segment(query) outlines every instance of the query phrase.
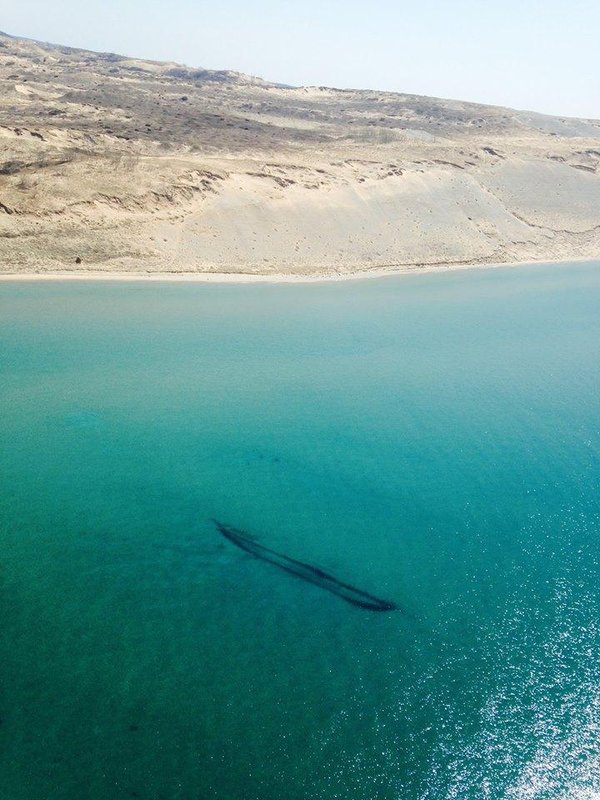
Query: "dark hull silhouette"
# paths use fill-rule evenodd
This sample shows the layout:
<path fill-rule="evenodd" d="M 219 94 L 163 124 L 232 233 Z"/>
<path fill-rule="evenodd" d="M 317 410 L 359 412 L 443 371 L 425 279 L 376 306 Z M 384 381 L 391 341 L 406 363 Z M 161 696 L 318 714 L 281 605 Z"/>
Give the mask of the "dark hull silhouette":
<path fill-rule="evenodd" d="M 213 520 L 218 530 L 227 540 L 248 553 L 279 568 L 288 573 L 302 579 L 336 595 L 352 605 L 365 609 L 375 611 L 390 611 L 399 610 L 398 606 L 391 602 L 383 600 L 339 580 L 332 575 L 312 565 L 291 558 L 268 548 L 260 544 L 252 537 L 245 532 Z"/>

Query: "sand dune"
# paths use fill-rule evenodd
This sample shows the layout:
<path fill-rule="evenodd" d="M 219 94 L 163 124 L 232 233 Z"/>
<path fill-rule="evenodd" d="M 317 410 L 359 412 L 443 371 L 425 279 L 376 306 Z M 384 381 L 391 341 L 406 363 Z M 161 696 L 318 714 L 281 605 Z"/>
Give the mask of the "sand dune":
<path fill-rule="evenodd" d="M 220 273 L 307 276 L 400 268 L 600 257 L 600 121 L 557 118 L 488 106 L 391 93 L 280 86 L 246 76 L 89 52 L 0 36 L 0 272 Z"/>

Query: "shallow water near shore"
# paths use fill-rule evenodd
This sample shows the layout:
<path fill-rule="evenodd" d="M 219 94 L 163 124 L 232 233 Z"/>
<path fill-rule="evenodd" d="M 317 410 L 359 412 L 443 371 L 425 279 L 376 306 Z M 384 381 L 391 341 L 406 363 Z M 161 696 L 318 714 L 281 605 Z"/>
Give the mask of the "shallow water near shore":
<path fill-rule="evenodd" d="M 308 285 L 5 283 L 0 286 L 0 794 L 5 800 L 99 800 L 134 797 L 150 800 L 446 800 L 592 799 L 600 795 L 600 510 L 598 488 L 600 457 L 600 264 L 566 264 Z M 321 568 L 339 579 L 400 606 L 399 612 L 368 612 L 242 552 L 219 535 L 212 518 L 256 536 L 262 545 Z"/>

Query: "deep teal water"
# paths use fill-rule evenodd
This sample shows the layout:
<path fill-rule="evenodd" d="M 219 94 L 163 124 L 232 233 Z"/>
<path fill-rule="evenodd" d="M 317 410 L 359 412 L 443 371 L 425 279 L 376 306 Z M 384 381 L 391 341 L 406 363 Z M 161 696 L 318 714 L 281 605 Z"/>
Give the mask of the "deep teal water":
<path fill-rule="evenodd" d="M 0 792 L 1 800 L 203 800 L 522 800 L 591 800 L 600 797 L 600 510 L 598 490 L 600 455 L 600 265 L 571 264 L 303 286 L 61 283 L 0 285 Z M 367 613 L 246 555 L 218 537 L 211 516 L 248 531 L 269 545 L 401 605 L 404 612 Z"/>

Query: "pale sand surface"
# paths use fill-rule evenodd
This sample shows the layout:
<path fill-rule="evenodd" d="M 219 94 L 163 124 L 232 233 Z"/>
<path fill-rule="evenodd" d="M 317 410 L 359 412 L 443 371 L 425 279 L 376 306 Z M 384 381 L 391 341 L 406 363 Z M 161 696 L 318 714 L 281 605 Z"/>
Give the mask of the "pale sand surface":
<path fill-rule="evenodd" d="M 238 279 L 306 280 L 473 265 L 600 258 L 600 121 L 559 118 L 498 107 L 394 93 L 280 86 L 233 73 L 213 72 L 37 43 L 0 34 L 0 273 L 102 274 L 181 275 L 234 276 Z"/>
<path fill-rule="evenodd" d="M 408 268 L 404 267 L 397 268 L 393 267 L 341 272 L 317 272 L 306 275 L 298 275 L 285 273 L 264 275 L 237 273 L 211 273 L 137 272 L 118 272 L 89 270 L 28 273 L 20 273 L 0 272 L 0 282 L 19 281 L 29 282 L 50 281 L 111 281 L 222 283 L 310 283 L 373 279 L 375 278 L 487 269 L 556 264 L 562 264 L 566 262 L 545 260 L 534 262 L 502 262 L 483 264 L 459 264 L 431 265 Z M 580 259 L 570 259 L 571 262 L 595 263 L 595 259 Z"/>

